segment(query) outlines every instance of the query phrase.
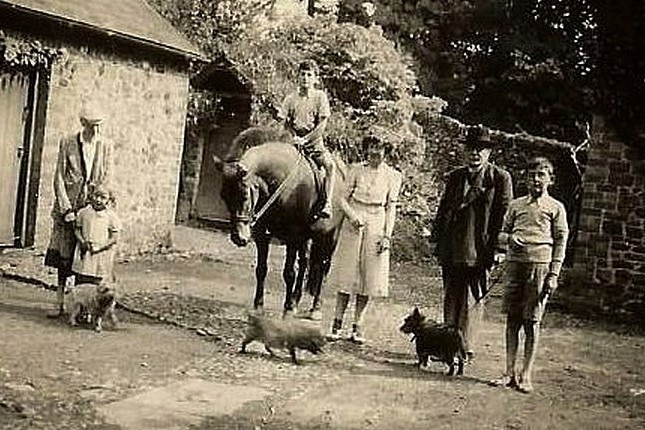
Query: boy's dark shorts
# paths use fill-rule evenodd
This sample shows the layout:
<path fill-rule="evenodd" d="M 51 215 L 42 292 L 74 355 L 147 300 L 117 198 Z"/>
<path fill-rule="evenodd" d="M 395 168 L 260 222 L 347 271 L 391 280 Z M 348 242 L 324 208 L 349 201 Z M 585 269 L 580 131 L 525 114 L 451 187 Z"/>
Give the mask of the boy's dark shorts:
<path fill-rule="evenodd" d="M 545 279 L 549 271 L 549 263 L 530 263 L 510 261 L 509 266 L 508 281 L 506 285 L 502 306 L 502 312 L 525 320 L 541 321 L 546 305 L 547 300 L 538 301 L 541 294 Z"/>

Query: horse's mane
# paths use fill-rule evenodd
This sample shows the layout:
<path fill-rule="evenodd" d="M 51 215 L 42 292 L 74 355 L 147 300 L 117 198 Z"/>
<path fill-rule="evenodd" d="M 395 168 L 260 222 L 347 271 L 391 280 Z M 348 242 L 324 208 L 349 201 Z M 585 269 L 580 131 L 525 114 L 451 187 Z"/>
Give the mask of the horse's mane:
<path fill-rule="evenodd" d="M 262 145 L 269 142 L 288 142 L 290 138 L 289 134 L 284 130 L 273 128 L 266 126 L 253 126 L 242 131 L 233 141 L 225 158 L 228 161 L 232 161 L 239 160 L 245 152 L 251 148 Z"/>
<path fill-rule="evenodd" d="M 298 153 L 297 149 L 290 143 L 291 139 L 290 135 L 286 131 L 264 126 L 253 126 L 243 131 L 235 138 L 231 147 L 226 157 L 227 161 L 239 160 L 243 164 L 250 168 L 255 168 L 268 159 L 283 162 L 293 162 L 297 159 Z M 347 166 L 340 156 L 334 155 L 338 172 L 341 178 L 345 179 L 347 175 Z"/>

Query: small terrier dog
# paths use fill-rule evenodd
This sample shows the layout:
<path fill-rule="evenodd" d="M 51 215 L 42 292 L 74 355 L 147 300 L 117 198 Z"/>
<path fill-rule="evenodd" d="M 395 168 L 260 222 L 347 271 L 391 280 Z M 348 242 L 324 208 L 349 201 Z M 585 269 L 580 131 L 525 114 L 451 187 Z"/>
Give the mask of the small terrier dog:
<path fill-rule="evenodd" d="M 277 355 L 272 351 L 272 347 L 288 349 L 292 362 L 297 365 L 296 349 L 303 349 L 315 354 L 322 352 L 322 347 L 325 343 L 324 337 L 321 333 L 319 328 L 311 326 L 310 323 L 293 319 L 280 320 L 258 315 L 248 314 L 248 326 L 245 339 L 242 344 L 240 352 L 245 354 L 247 345 L 255 340 L 263 343 L 267 352 L 274 357 Z"/>
<path fill-rule="evenodd" d="M 419 309 L 415 308 L 411 314 L 406 317 L 400 331 L 406 334 L 413 334 L 412 340 L 416 341 L 416 349 L 418 360 L 417 367 L 427 366 L 429 359 L 446 363 L 449 367 L 448 375 L 452 377 L 455 373 L 455 358 L 458 358 L 458 364 L 457 375 L 463 375 L 464 363 L 467 357 L 465 341 L 461 330 L 457 329 L 453 327 L 430 320 L 420 313 Z"/>
<path fill-rule="evenodd" d="M 114 289 L 107 285 L 83 284 L 79 284 L 66 294 L 66 307 L 69 312 L 69 324 L 72 326 L 78 326 L 78 317 L 82 315 L 87 315 L 96 332 L 101 332 L 103 319 L 108 317 L 113 327 L 117 327 L 118 321 L 115 314 L 116 296 Z"/>

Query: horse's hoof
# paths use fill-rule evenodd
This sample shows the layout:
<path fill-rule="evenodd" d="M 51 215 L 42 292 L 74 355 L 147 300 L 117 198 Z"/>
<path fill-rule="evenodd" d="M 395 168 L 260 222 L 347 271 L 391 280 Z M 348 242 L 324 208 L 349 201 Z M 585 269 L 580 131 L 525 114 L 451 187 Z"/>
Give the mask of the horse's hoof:
<path fill-rule="evenodd" d="M 287 319 L 294 318 L 296 315 L 296 311 L 291 309 L 287 310 L 286 309 L 283 313 L 283 319 Z"/>

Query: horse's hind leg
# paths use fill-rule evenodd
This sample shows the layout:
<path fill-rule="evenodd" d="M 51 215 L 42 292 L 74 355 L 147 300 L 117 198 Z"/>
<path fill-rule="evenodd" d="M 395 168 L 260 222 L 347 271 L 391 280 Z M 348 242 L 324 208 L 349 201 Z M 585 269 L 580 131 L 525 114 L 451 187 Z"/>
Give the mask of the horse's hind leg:
<path fill-rule="evenodd" d="M 256 263 L 256 288 L 254 302 L 254 308 L 259 309 L 263 308 L 264 302 L 264 291 L 265 281 L 268 270 L 268 264 L 269 238 L 263 237 L 255 239 L 257 252 Z"/>
<path fill-rule="evenodd" d="M 285 316 L 294 309 L 293 290 L 294 283 L 296 279 L 295 268 L 295 264 L 298 248 L 293 244 L 289 243 L 286 247 L 286 254 L 283 272 L 283 277 L 285 285 L 285 291 L 284 314 Z"/>
<path fill-rule="evenodd" d="M 321 300 L 323 284 L 331 266 L 331 258 L 336 245 L 336 234 L 327 234 L 313 241 L 311 251 L 309 269 L 309 275 L 307 281 L 307 288 L 309 292 L 313 297 L 312 302 L 312 312 L 319 311 L 322 305 Z"/>

